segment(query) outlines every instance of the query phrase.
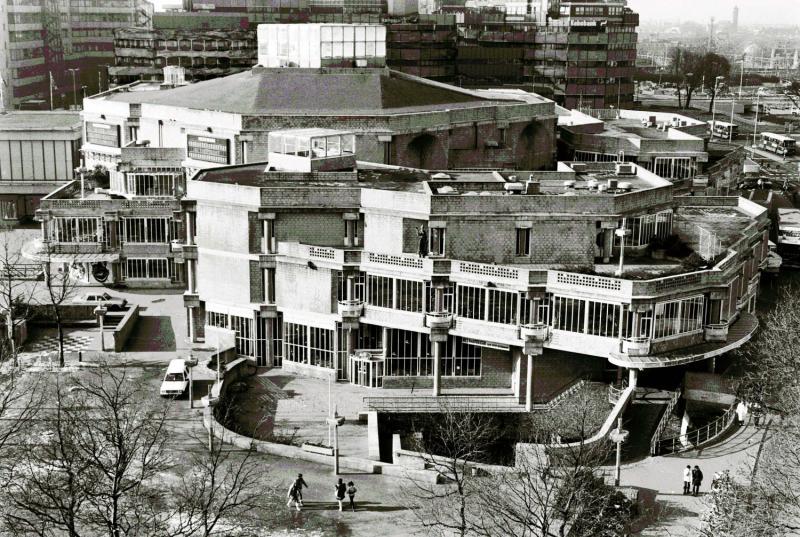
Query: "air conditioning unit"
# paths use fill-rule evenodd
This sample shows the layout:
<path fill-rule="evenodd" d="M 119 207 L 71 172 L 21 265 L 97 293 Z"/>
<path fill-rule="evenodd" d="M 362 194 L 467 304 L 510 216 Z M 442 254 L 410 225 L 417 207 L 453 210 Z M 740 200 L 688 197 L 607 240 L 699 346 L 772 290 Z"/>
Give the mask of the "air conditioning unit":
<path fill-rule="evenodd" d="M 637 170 L 635 165 L 631 163 L 617 163 L 615 167 L 615 175 L 637 175 Z"/>

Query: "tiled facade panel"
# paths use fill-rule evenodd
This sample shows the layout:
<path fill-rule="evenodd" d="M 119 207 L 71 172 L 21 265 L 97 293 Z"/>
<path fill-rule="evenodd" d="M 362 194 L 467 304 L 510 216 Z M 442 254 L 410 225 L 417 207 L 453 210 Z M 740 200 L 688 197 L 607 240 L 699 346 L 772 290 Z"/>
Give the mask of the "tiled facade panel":
<path fill-rule="evenodd" d="M 594 262 L 595 248 L 595 222 L 588 222 L 576 221 L 572 222 L 534 222 L 531 231 L 531 263 L 538 264 L 590 264 Z"/>
<path fill-rule="evenodd" d="M 345 224 L 341 213 L 325 213 L 303 212 L 301 213 L 279 213 L 276 218 L 275 233 L 278 241 L 295 241 L 310 245 L 327 246 L 343 246 L 345 231 Z"/>
<path fill-rule="evenodd" d="M 365 248 L 372 252 L 398 254 L 403 252 L 404 242 L 404 220 L 402 217 L 371 213 L 366 215 L 364 221 L 364 240 Z"/>
<path fill-rule="evenodd" d="M 250 252 L 250 229 L 248 212 L 244 210 L 233 211 L 229 208 L 207 205 L 198 208 L 197 215 L 196 234 L 198 247 L 202 248 L 246 254 Z"/>
<path fill-rule="evenodd" d="M 247 304 L 251 302 L 251 291 L 249 283 L 251 279 L 250 265 L 239 258 L 207 252 L 202 252 L 202 262 L 197 263 L 197 281 L 198 290 L 205 301 L 233 304 Z"/>
<path fill-rule="evenodd" d="M 259 263 L 256 261 L 250 261 L 249 268 L 250 273 L 249 276 L 250 302 L 255 303 L 260 303 L 264 302 L 264 271 L 259 268 Z"/>
<path fill-rule="evenodd" d="M 327 314 L 332 312 L 332 290 L 335 283 L 330 270 L 322 268 L 312 268 L 306 265 L 298 265 L 285 263 L 278 266 L 275 279 L 276 303 L 288 309 Z"/>

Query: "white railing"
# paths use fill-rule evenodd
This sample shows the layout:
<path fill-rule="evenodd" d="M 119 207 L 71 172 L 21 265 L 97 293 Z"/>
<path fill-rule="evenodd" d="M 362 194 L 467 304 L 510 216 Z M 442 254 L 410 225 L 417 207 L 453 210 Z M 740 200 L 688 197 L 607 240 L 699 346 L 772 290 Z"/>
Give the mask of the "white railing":
<path fill-rule="evenodd" d="M 657 455 L 659 448 L 662 436 L 669 422 L 672 413 L 681 395 L 681 390 L 679 389 L 672 393 L 669 401 L 652 437 L 650 451 L 651 455 Z"/>

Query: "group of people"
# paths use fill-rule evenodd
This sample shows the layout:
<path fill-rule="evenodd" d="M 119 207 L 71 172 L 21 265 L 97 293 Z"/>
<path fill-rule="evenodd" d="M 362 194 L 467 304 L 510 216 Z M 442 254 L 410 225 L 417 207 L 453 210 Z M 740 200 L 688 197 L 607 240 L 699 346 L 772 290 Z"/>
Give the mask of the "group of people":
<path fill-rule="evenodd" d="M 683 495 L 692 494 L 693 496 L 697 496 L 703 480 L 703 474 L 698 465 L 695 465 L 693 469 L 691 465 L 687 465 L 683 473 Z"/>
<path fill-rule="evenodd" d="M 336 502 L 338 502 L 339 512 L 343 511 L 343 503 L 346 497 L 349 497 L 349 504 L 352 511 L 355 512 L 355 504 L 354 499 L 357 489 L 351 480 L 346 485 L 340 477 L 334 486 Z M 303 505 L 303 499 L 302 488 L 309 488 L 304 479 L 302 474 L 298 474 L 297 478 L 292 482 L 287 493 L 288 500 L 286 506 L 291 508 L 293 502 L 298 512 Z"/>

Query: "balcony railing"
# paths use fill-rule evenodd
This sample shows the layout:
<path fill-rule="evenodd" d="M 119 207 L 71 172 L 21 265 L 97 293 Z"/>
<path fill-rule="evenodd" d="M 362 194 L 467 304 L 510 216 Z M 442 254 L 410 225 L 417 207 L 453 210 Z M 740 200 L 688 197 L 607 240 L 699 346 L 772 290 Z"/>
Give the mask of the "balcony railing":
<path fill-rule="evenodd" d="M 362 315 L 364 304 L 364 300 L 340 300 L 338 303 L 338 314 L 343 317 L 359 317 Z"/>
<path fill-rule="evenodd" d="M 432 329 L 447 329 L 451 328 L 453 319 L 453 314 L 448 312 L 430 312 L 426 314 L 426 325 Z"/>
<path fill-rule="evenodd" d="M 727 341 L 728 331 L 729 325 L 726 323 L 717 323 L 715 324 L 709 324 L 704 327 L 704 339 L 707 341 L 720 341 L 722 342 Z"/>
<path fill-rule="evenodd" d="M 416 395 L 401 397 L 363 397 L 363 407 L 370 411 L 398 413 L 438 413 L 450 411 L 465 412 L 487 412 L 508 413 L 525 412 L 525 406 L 519 403 L 518 399 L 511 396 L 423 396 Z"/>
<path fill-rule="evenodd" d="M 735 401 L 726 411 L 722 416 L 704 426 L 674 437 L 651 443 L 651 454 L 656 455 L 675 453 L 695 448 L 713 441 L 726 432 L 735 419 L 736 413 L 735 411 L 737 403 Z"/>
<path fill-rule="evenodd" d="M 520 326 L 520 338 L 527 340 L 529 339 L 542 342 L 546 341 L 549 337 L 550 333 L 550 326 L 542 323 L 537 323 L 535 324 L 524 324 Z"/>
<path fill-rule="evenodd" d="M 658 455 L 661 438 L 669 422 L 671 415 L 681 396 L 681 390 L 679 389 L 672 394 L 651 440 L 651 455 Z"/>
<path fill-rule="evenodd" d="M 639 357 L 642 356 L 646 356 L 650 354 L 650 341 L 648 338 L 640 337 L 631 337 L 623 340 L 623 353 L 633 356 Z"/>

